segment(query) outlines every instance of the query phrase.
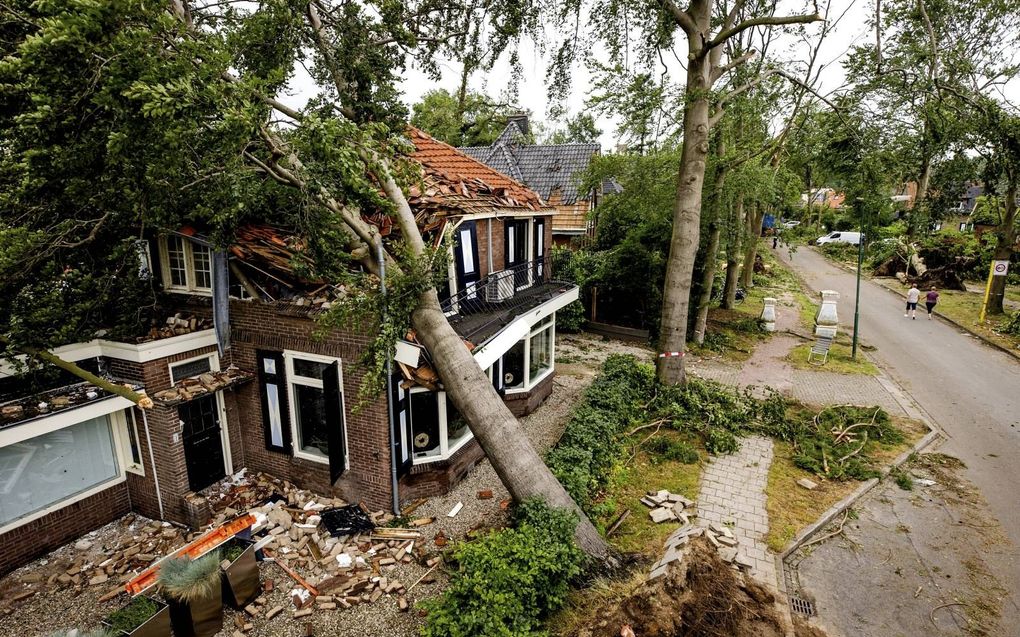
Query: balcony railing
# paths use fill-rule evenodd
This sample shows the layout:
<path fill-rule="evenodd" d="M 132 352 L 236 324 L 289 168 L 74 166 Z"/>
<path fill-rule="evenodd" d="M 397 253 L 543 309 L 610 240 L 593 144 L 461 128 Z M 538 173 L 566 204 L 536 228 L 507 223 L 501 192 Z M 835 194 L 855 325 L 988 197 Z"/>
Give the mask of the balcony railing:
<path fill-rule="evenodd" d="M 521 263 L 489 274 L 477 282 L 469 283 L 456 294 L 441 302 L 442 310 L 448 315 L 458 315 L 463 316 L 498 311 L 511 310 L 528 304 L 536 289 L 551 280 L 551 259 L 547 256 L 540 259 Z"/>

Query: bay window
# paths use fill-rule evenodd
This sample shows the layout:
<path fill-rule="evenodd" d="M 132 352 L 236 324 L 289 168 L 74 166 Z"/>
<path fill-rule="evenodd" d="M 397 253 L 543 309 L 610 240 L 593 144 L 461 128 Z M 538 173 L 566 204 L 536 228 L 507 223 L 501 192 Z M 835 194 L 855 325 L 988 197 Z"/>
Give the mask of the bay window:
<path fill-rule="evenodd" d="M 449 458 L 466 443 L 471 439 L 472 435 L 466 420 L 448 399 L 445 391 L 434 392 L 424 389 L 412 389 L 409 396 L 409 412 L 411 424 L 411 441 L 414 463 L 419 464 Z"/>
<path fill-rule="evenodd" d="M 124 417 L 122 413 L 103 415 L 27 438 L 0 447 L 0 527 L 67 501 L 73 501 L 76 497 L 122 476 L 115 431 L 113 425 L 115 419 L 120 426 Z"/>
<path fill-rule="evenodd" d="M 526 336 L 512 346 L 502 357 L 504 387 L 508 392 L 528 390 L 548 375 L 553 370 L 555 330 L 554 314 L 546 317 L 534 325 Z"/>

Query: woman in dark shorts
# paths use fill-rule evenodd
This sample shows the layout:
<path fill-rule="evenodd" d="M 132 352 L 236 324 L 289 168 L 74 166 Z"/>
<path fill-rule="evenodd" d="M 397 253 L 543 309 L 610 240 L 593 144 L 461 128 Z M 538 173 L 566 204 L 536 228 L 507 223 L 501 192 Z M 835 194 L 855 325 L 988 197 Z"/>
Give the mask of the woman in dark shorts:
<path fill-rule="evenodd" d="M 932 286 L 930 290 L 926 294 L 926 299 L 925 303 L 927 310 L 927 316 L 928 320 L 932 320 L 933 310 L 938 301 L 939 295 L 935 286 Z"/>

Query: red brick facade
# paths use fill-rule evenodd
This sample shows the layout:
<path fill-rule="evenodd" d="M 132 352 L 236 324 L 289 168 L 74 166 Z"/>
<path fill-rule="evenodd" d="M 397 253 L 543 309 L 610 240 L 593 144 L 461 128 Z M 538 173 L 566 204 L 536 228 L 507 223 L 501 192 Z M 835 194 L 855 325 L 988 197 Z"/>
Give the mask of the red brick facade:
<path fill-rule="evenodd" d="M 363 502 L 373 509 L 388 509 L 392 506 L 391 461 L 387 404 L 384 395 L 362 401 L 358 394 L 366 373 L 358 364 L 374 335 L 334 329 L 321 338 L 315 334 L 318 324 L 304 313 L 306 308 L 284 303 L 231 300 L 231 346 L 219 361 L 221 370 L 231 365 L 250 372 L 257 371 L 256 350 L 303 353 L 341 359 L 348 468 L 335 484 L 331 484 L 328 464 L 294 457 L 291 453 L 267 449 L 259 382 L 250 382 L 219 392 L 229 446 L 228 470 L 262 471 L 317 492 L 331 494 L 352 502 Z M 133 409 L 143 475 L 127 471 L 125 481 L 100 493 L 0 535 L 0 574 L 131 511 L 192 526 L 204 524 L 210 515 L 207 503 L 191 493 L 178 406 L 158 403 L 150 410 Z M 445 493 L 471 470 L 485 455 L 474 439 L 444 461 L 414 466 L 399 482 L 400 501 Z M 140 364 L 120 359 L 106 359 L 106 369 L 115 377 L 143 385 L 150 396 L 171 387 L 170 365 L 216 352 L 216 346 L 206 346 Z M 488 273 L 489 225 L 494 270 L 504 269 L 503 219 L 477 220 L 479 260 L 483 275 Z M 513 414 L 531 413 L 552 391 L 552 373 L 529 391 L 504 397 Z M 181 308 L 194 315 L 210 316 L 209 299 L 182 298 Z M 545 246 L 551 245 L 552 225 L 545 217 Z"/>
<path fill-rule="evenodd" d="M 131 503 L 126 484 L 120 483 L 82 500 L 20 526 L 0 536 L 0 576 L 70 541 L 131 511 Z"/>

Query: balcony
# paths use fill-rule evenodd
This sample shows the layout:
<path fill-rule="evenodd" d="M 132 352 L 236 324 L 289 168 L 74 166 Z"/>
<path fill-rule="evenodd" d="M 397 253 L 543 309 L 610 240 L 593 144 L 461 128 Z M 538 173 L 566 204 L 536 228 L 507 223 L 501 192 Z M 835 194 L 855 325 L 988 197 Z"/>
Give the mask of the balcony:
<path fill-rule="evenodd" d="M 545 258 L 521 263 L 506 269 L 491 273 L 477 282 L 468 284 L 463 290 L 441 302 L 441 306 L 453 327 L 463 338 L 476 344 L 483 343 L 518 316 L 575 288 L 574 283 L 552 280 L 550 258 Z"/>

